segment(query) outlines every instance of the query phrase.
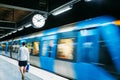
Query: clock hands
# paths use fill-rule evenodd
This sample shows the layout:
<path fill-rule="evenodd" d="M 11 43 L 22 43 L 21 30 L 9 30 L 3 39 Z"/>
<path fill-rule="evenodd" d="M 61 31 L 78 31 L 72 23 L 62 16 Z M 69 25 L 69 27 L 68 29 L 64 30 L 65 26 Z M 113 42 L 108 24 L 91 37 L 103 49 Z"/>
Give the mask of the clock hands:
<path fill-rule="evenodd" d="M 36 22 L 38 22 L 42 20 L 43 19 L 41 19 L 37 17 L 34 18 L 38 21 Z"/>
<path fill-rule="evenodd" d="M 36 21 L 38 22 L 42 20 L 43 19 L 39 19 L 39 20 Z"/>

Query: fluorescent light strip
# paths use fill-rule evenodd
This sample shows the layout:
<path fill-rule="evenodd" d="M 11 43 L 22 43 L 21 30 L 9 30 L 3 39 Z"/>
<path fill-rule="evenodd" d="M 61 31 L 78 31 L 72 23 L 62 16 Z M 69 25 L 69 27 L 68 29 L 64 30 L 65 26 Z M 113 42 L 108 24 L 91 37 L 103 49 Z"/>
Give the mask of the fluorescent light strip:
<path fill-rule="evenodd" d="M 66 6 L 53 12 L 52 14 L 55 16 L 62 13 L 67 11 L 73 8 L 69 5 L 67 6 Z"/>
<path fill-rule="evenodd" d="M 29 24 L 24 27 L 27 28 L 33 25 L 31 24 Z"/>
<path fill-rule="evenodd" d="M 11 32 L 7 34 L 9 35 L 13 34 L 11 33 Z"/>
<path fill-rule="evenodd" d="M 5 37 L 9 35 L 7 34 L 5 35 L 3 36 Z"/>
<path fill-rule="evenodd" d="M 23 30 L 23 27 L 22 27 L 17 30 L 19 31 Z"/>
<path fill-rule="evenodd" d="M 89 2 L 93 0 L 85 0 L 85 2 Z"/>
<path fill-rule="evenodd" d="M 11 33 L 16 33 L 18 31 L 14 31 Z"/>

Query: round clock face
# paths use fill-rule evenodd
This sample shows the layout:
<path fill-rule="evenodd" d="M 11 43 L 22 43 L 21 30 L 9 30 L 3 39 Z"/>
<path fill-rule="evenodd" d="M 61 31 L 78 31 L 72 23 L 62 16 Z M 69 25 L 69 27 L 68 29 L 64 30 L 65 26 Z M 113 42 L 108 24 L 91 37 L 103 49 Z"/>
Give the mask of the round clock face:
<path fill-rule="evenodd" d="M 42 15 L 38 14 L 35 14 L 32 19 L 33 27 L 35 28 L 39 28 L 43 27 L 45 23 L 45 19 Z"/>

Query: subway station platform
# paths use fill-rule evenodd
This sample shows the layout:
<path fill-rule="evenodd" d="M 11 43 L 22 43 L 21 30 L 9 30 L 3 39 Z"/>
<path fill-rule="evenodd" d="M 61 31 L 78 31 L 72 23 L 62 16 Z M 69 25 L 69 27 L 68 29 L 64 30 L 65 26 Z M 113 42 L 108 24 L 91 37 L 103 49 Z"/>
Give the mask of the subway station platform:
<path fill-rule="evenodd" d="M 0 55 L 0 80 L 23 80 L 21 78 L 21 74 L 19 70 L 18 63 L 16 60 L 10 58 Z M 25 75 L 25 80 L 69 80 L 62 77 L 52 73 L 46 71 L 32 66 L 30 64 L 30 68 L 29 72 L 26 72 Z"/>

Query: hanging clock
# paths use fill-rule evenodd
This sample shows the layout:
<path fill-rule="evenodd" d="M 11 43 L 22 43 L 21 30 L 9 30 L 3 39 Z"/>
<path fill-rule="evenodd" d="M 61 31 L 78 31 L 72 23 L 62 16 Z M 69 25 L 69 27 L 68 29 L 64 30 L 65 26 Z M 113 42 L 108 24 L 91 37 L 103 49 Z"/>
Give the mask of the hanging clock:
<path fill-rule="evenodd" d="M 32 23 L 34 28 L 40 28 L 44 26 L 45 24 L 45 18 L 40 14 L 35 14 L 32 18 Z"/>

